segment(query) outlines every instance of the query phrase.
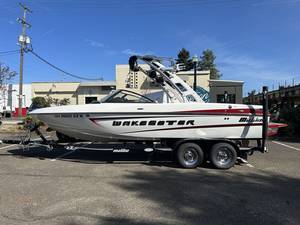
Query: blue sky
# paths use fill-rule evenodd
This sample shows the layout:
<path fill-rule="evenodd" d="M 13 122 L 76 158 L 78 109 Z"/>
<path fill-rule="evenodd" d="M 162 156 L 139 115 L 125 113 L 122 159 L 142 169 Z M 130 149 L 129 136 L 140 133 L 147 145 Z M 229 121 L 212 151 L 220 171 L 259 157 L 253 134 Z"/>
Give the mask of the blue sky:
<path fill-rule="evenodd" d="M 114 80 L 115 70 L 115 64 L 126 64 L 130 54 L 154 54 L 160 56 L 176 57 L 179 49 L 185 47 L 193 54 L 201 55 L 203 49 L 212 49 L 217 57 L 216 61 L 218 68 L 223 75 L 221 79 L 245 80 L 244 94 L 253 89 L 257 90 L 263 85 L 269 85 L 270 89 L 284 83 L 291 84 L 294 77 L 296 83 L 300 83 L 300 0 L 147 0 L 97 0 L 37 0 L 24 2 L 34 11 L 27 17 L 32 26 L 28 31 L 28 35 L 32 38 L 33 47 L 36 52 L 54 64 L 72 73 L 91 78 L 102 77 L 106 80 Z M 16 21 L 16 17 L 21 16 L 21 11 L 18 5 L 18 1 L 8 0 L 0 0 L 0 25 L 1 29 L 0 40 L 0 52 L 18 49 L 17 38 L 21 31 L 21 27 Z M 28 53 L 25 57 L 24 78 L 25 82 L 38 81 L 67 81 L 75 80 L 54 70 Z M 0 61 L 15 70 L 19 70 L 19 54 L 0 54 Z"/>

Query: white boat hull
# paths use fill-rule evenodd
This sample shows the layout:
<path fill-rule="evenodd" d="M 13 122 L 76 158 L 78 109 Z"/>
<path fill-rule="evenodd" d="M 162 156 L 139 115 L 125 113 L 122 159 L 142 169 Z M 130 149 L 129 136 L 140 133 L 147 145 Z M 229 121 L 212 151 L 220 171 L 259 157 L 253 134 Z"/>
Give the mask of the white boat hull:
<path fill-rule="evenodd" d="M 170 104 L 166 103 L 159 104 L 151 103 L 129 103 L 125 104 L 119 103 L 105 103 L 100 104 L 53 107 L 35 110 L 31 114 L 39 119 L 55 130 L 69 136 L 80 139 L 94 141 L 102 141 L 106 139 L 115 140 L 146 140 L 187 138 L 198 139 L 257 139 L 262 137 L 262 107 L 237 104 L 199 103 L 174 103 Z"/>

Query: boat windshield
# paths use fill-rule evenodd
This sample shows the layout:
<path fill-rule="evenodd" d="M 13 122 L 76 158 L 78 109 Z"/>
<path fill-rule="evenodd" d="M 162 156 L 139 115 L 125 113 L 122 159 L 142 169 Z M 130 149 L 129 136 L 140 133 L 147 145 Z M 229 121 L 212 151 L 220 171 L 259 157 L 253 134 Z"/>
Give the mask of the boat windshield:
<path fill-rule="evenodd" d="M 155 103 L 154 101 L 146 97 L 134 92 L 125 90 L 118 90 L 106 97 L 101 100 L 101 103 Z"/>

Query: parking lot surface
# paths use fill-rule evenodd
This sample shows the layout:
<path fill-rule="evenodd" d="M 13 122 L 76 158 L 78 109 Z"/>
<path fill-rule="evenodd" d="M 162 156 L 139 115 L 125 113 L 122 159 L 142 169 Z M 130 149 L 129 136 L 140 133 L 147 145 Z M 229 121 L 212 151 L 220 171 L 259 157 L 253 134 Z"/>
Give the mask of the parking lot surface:
<path fill-rule="evenodd" d="M 0 145 L 0 224 L 55 224 L 59 225 L 108 224 L 136 225 L 141 224 L 153 225 L 164 224 L 195 224 L 216 225 L 220 224 L 279 225 L 300 224 L 300 144 L 296 143 L 268 141 L 270 152 L 265 154 L 257 153 L 249 158 L 249 164 L 237 165 L 233 168 L 226 171 L 214 169 L 206 166 L 190 170 L 178 168 L 176 164 L 170 162 L 159 162 L 158 159 L 168 161 L 170 156 L 166 154 L 155 157 L 154 162 L 149 163 L 145 154 L 127 155 L 121 154 L 115 155 L 92 151 L 68 151 L 61 149 L 49 152 L 42 148 L 32 149 L 22 155 L 18 145 Z"/>

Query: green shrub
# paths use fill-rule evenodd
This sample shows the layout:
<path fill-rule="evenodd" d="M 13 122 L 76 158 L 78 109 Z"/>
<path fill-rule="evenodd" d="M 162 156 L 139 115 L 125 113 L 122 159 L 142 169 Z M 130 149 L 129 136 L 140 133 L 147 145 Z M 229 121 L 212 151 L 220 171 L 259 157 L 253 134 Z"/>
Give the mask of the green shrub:
<path fill-rule="evenodd" d="M 50 105 L 49 101 L 48 101 L 43 97 L 36 97 L 32 98 L 32 107 L 35 109 L 41 108 L 50 107 Z"/>
<path fill-rule="evenodd" d="M 280 113 L 280 120 L 288 124 L 288 127 L 285 129 L 288 136 L 300 137 L 300 107 L 298 106 L 299 107 L 282 109 Z"/>

